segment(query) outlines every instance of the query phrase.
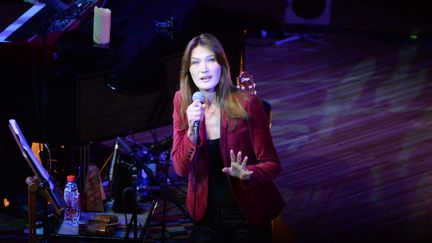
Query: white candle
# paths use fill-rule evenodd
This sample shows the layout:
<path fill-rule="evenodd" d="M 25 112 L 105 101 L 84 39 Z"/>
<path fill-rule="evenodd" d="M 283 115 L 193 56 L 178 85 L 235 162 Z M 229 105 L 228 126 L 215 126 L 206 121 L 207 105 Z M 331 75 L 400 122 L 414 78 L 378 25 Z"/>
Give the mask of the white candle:
<path fill-rule="evenodd" d="M 111 15 L 111 13 L 110 9 L 104 8 L 100 8 L 96 6 L 94 8 L 94 12 L 93 33 L 93 41 L 98 44 L 109 44 L 110 40 Z"/>

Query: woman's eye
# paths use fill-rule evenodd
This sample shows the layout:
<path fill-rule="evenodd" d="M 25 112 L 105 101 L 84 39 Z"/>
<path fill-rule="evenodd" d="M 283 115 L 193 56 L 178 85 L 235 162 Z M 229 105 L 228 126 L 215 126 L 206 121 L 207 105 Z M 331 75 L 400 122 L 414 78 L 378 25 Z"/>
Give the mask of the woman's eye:
<path fill-rule="evenodd" d="M 208 61 L 211 62 L 216 62 L 216 59 L 214 58 L 209 58 Z"/>
<path fill-rule="evenodd" d="M 192 60 L 191 63 L 192 64 L 198 64 L 200 62 L 196 60 Z"/>

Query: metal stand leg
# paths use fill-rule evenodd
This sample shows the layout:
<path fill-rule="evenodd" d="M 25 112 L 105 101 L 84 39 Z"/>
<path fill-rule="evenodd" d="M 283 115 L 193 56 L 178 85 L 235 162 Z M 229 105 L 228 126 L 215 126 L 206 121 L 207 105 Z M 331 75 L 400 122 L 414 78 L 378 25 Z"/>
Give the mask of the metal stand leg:
<path fill-rule="evenodd" d="M 32 243 L 36 243 L 36 196 L 38 192 L 39 188 L 38 181 L 37 177 L 27 177 L 26 179 L 26 183 L 28 186 L 28 216 L 29 238 L 29 242 Z"/>
<path fill-rule="evenodd" d="M 276 46 L 291 42 L 299 40 L 305 40 L 305 41 L 329 47 L 331 47 L 331 45 L 327 43 L 313 38 L 306 34 L 301 34 L 297 35 L 294 35 L 281 40 L 275 41 L 274 43 Z"/>

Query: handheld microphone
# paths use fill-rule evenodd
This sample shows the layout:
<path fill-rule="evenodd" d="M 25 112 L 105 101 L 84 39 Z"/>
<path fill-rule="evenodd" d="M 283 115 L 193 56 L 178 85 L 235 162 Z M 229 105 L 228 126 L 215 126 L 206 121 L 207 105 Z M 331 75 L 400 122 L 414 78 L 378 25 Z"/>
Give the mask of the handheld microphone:
<path fill-rule="evenodd" d="M 197 101 L 198 101 L 202 104 L 204 101 L 204 95 L 200 92 L 198 91 L 193 94 L 192 99 L 194 102 Z M 195 121 L 194 124 L 194 139 L 196 145 L 198 142 L 198 137 L 200 121 Z"/>

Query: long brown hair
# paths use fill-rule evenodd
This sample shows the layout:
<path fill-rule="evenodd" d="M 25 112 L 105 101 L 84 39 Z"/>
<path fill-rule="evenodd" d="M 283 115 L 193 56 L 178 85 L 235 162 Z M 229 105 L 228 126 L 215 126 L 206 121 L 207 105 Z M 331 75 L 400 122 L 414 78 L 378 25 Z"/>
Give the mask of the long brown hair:
<path fill-rule="evenodd" d="M 189 70 L 191 63 L 191 56 L 192 50 L 198 46 L 204 47 L 215 53 L 216 60 L 221 67 L 221 76 L 216 88 L 216 101 L 220 106 L 222 111 L 226 113 L 229 118 L 247 118 L 247 111 L 242 106 L 242 101 L 245 96 L 233 85 L 230 73 L 229 63 L 222 45 L 216 37 L 210 34 L 204 33 L 193 38 L 186 46 L 182 59 L 180 78 L 180 91 L 182 95 L 181 113 L 185 122 L 186 111 L 187 107 L 192 103 L 192 94 L 199 90 L 194 83 L 190 74 Z"/>

